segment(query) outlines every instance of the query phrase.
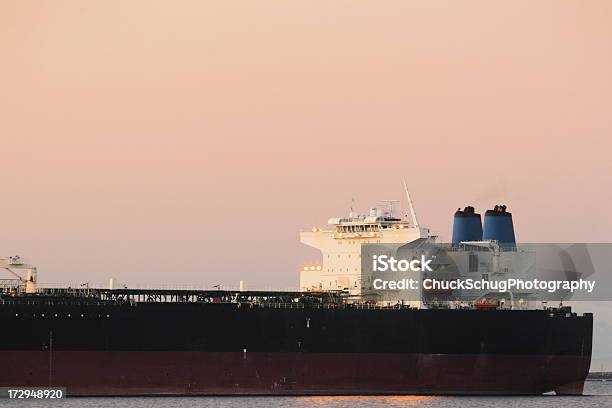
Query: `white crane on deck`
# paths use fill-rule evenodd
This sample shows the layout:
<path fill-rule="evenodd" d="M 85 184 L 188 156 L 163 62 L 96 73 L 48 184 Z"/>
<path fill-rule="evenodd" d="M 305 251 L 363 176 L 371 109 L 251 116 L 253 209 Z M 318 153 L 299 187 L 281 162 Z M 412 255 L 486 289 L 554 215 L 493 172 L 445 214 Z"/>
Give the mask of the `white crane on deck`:
<path fill-rule="evenodd" d="M 13 256 L 8 258 L 0 258 L 0 269 L 5 269 L 14 276 L 22 283 L 25 285 L 26 293 L 35 293 L 37 288 L 37 270 L 35 266 L 30 265 L 23 263 L 19 256 Z M 15 273 L 14 269 L 21 270 L 25 270 L 26 274 L 25 278 L 16 272 Z"/>

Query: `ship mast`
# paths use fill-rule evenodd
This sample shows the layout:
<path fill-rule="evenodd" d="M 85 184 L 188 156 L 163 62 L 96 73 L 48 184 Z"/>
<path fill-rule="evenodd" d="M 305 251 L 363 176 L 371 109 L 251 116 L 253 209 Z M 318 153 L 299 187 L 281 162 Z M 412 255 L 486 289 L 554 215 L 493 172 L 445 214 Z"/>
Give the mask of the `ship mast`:
<path fill-rule="evenodd" d="M 418 228 L 419 226 L 418 220 L 416 214 L 413 203 L 410 196 L 405 180 L 403 180 L 403 184 L 407 200 L 407 205 L 408 205 L 411 217 L 411 222 L 413 226 Z"/>

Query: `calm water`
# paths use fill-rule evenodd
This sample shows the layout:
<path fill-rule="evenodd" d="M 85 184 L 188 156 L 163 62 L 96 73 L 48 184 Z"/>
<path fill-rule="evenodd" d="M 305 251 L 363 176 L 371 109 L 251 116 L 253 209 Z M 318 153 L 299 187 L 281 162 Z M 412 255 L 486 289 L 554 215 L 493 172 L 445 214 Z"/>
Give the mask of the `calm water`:
<path fill-rule="evenodd" d="M 586 396 L 574 397 L 541 396 L 537 397 L 419 397 L 415 396 L 387 397 L 239 397 L 157 398 L 78 398 L 50 401 L 34 401 L 0 400 L 0 407 L 36 407 L 45 408 L 50 407 L 89 408 L 93 407 L 128 408 L 189 408 L 193 407 L 230 408 L 258 408 L 281 407 L 314 408 L 377 408 L 411 407 L 434 408 L 494 408 L 509 407 L 560 408 L 564 407 L 579 408 L 596 408 L 612 407 L 612 383 L 587 382 L 585 388 Z"/>

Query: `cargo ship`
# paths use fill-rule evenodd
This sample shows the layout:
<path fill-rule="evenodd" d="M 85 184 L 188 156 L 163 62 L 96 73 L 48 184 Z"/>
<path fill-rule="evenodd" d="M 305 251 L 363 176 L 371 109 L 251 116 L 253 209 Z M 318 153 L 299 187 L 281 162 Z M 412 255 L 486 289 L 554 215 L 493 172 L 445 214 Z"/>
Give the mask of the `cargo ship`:
<path fill-rule="evenodd" d="M 371 272 L 363 258 L 364 248 L 388 243 L 400 252 L 406 248 L 419 248 L 435 239 L 418 221 L 409 196 L 406 215 L 395 215 L 391 200 L 386 211 L 373 208 L 365 215 L 354 214 L 329 220 L 330 229 L 315 227 L 301 234 L 301 241 L 321 250 L 321 265 L 302 265 L 299 291 L 195 290 L 161 290 L 122 288 L 46 288 L 38 284 L 37 269 L 18 258 L 0 258 L 0 267 L 12 273 L 14 280 L 4 280 L 0 297 L 0 360 L 5 368 L 0 371 L 0 387 L 64 387 L 69 396 L 181 395 L 534 395 L 552 392 L 564 395 L 581 395 L 591 360 L 593 314 L 578 315 L 565 306 L 553 307 L 539 305 L 526 294 L 514 294 L 526 300 L 505 302 L 491 294 L 469 293 L 458 302 L 448 293 L 424 293 L 407 299 L 401 291 L 384 292 L 373 289 Z M 511 215 L 503 205 L 485 213 L 484 232 L 478 215 L 470 206 L 455 213 L 453 241 L 443 248 L 447 256 L 437 257 L 467 268 L 466 272 L 490 276 L 513 272 L 504 267 L 504 257 L 520 256 L 515 246 Z M 447 261 L 439 268 L 447 270 Z"/>

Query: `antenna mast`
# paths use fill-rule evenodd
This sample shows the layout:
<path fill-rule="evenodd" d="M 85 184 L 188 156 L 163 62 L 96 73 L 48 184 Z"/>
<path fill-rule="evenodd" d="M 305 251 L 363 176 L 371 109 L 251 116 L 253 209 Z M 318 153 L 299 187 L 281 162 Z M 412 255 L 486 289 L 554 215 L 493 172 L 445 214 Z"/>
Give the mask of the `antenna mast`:
<path fill-rule="evenodd" d="M 406 184 L 405 180 L 403 180 L 403 184 L 407 200 L 407 204 L 411 215 L 412 223 L 414 227 L 419 227 L 419 225 L 415 210 Z"/>
<path fill-rule="evenodd" d="M 394 203 L 396 203 L 401 202 L 398 200 L 382 200 L 382 202 L 386 203 L 389 207 L 389 213 L 392 217 L 394 214 Z"/>

